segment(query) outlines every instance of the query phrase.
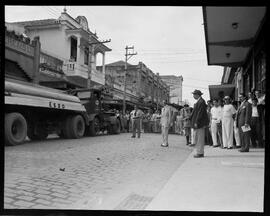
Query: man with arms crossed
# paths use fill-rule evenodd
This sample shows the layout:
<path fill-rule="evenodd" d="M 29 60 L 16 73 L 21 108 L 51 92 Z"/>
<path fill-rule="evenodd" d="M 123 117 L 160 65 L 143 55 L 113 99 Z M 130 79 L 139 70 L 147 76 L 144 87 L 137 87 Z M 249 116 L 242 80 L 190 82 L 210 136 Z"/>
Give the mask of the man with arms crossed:
<path fill-rule="evenodd" d="M 197 154 L 194 155 L 194 158 L 197 158 L 204 157 L 204 153 L 205 135 L 205 127 L 207 127 L 209 123 L 209 120 L 207 112 L 207 106 L 205 101 L 201 96 L 203 93 L 199 90 L 194 90 L 194 92 L 192 92 L 193 96 L 197 101 L 194 105 L 194 107 L 193 111 L 191 115 L 191 127 L 194 128 L 195 138 L 195 142 Z"/>

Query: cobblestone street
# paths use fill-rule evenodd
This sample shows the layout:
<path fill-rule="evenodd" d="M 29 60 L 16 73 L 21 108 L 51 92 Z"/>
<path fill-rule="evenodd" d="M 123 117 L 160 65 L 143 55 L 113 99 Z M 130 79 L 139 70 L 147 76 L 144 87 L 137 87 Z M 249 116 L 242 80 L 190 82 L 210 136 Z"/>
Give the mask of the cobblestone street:
<path fill-rule="evenodd" d="M 192 148 L 186 146 L 184 137 L 177 135 L 169 135 L 170 148 L 160 148 L 161 134 L 142 134 L 141 139 L 132 139 L 130 134 L 127 133 L 118 135 L 107 135 L 95 137 L 87 137 L 77 140 L 66 140 L 55 138 L 40 142 L 27 142 L 22 145 L 10 147 L 5 147 L 5 170 L 4 193 L 4 209 L 94 209 L 127 210 L 142 210 L 146 207 L 162 188 L 176 170 L 185 160 L 191 152 Z"/>

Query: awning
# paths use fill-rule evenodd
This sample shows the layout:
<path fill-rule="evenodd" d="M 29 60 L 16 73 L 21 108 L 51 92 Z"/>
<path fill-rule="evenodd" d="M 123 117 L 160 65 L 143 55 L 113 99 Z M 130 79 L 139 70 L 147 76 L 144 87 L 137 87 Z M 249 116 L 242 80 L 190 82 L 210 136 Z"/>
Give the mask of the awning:
<path fill-rule="evenodd" d="M 264 21 L 265 21 L 266 11 L 266 7 L 218 7 L 208 6 L 203 8 L 203 14 L 206 43 L 208 65 L 217 65 L 234 67 L 238 67 L 243 65 L 251 48 L 253 45 Z"/>
<path fill-rule="evenodd" d="M 210 99 L 223 99 L 224 96 L 230 96 L 233 100 L 234 96 L 235 85 L 231 84 L 224 84 L 222 85 L 209 85 L 209 89 Z"/>

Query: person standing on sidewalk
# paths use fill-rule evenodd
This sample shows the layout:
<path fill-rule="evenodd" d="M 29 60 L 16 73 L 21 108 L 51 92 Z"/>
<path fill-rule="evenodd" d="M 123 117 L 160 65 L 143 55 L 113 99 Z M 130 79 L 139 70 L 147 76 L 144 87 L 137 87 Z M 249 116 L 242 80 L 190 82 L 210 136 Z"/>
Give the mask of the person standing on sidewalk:
<path fill-rule="evenodd" d="M 239 98 L 241 102 L 241 104 L 236 113 L 236 125 L 239 129 L 240 138 L 241 142 L 241 149 L 238 151 L 243 152 L 249 152 L 250 142 L 250 130 L 248 130 L 250 126 L 251 119 L 252 113 L 252 106 L 247 100 L 247 98 L 243 93 L 239 95 Z M 245 129 L 245 131 L 242 130 Z"/>
<path fill-rule="evenodd" d="M 193 93 L 192 91 L 193 97 L 198 101 L 194 104 L 194 108 L 191 115 L 191 127 L 194 128 L 195 138 L 194 142 L 195 142 L 196 147 L 196 151 L 197 153 L 193 156 L 196 158 L 204 157 L 204 153 L 205 135 L 205 127 L 207 127 L 209 123 L 209 121 L 207 111 L 207 106 L 205 100 L 201 97 L 203 93 L 199 90 L 195 89 Z"/>
<path fill-rule="evenodd" d="M 251 125 L 251 138 L 252 146 L 255 147 L 262 147 L 263 145 L 262 127 L 261 127 L 263 119 L 262 118 L 262 113 L 263 111 L 261 106 L 257 106 L 258 100 L 257 98 L 253 98 L 252 101 L 252 110 Z M 258 145 L 257 146 L 256 141 L 258 141 Z"/>
<path fill-rule="evenodd" d="M 232 149 L 233 147 L 233 118 L 236 112 L 235 108 L 234 107 L 230 102 L 230 97 L 228 96 L 224 96 L 225 104 L 223 108 L 222 117 L 222 132 L 223 148 Z"/>
<path fill-rule="evenodd" d="M 262 121 L 261 121 L 262 137 L 263 141 L 262 145 L 265 146 L 265 94 L 262 94 L 260 90 L 256 90 L 255 93 L 255 95 L 258 100 L 258 101 L 257 105 L 258 109 L 262 110 L 262 114 L 261 117 Z"/>
<path fill-rule="evenodd" d="M 218 136 L 218 125 L 221 121 L 222 115 L 221 111 L 222 113 L 221 107 L 218 106 L 218 102 L 215 98 L 213 101 L 213 105 L 214 105 L 211 109 L 211 115 L 210 119 L 211 125 L 211 132 L 213 143 L 213 147 L 217 147 L 220 145 L 217 140 L 221 138 Z"/>
<path fill-rule="evenodd" d="M 160 123 L 161 127 L 162 137 L 162 142 L 161 146 L 164 147 L 168 147 L 168 135 L 169 129 L 172 125 L 172 112 L 171 108 L 168 104 L 166 100 L 163 100 L 163 103 L 164 107 L 162 108 L 161 115 Z"/>
<path fill-rule="evenodd" d="M 183 123 L 184 131 L 186 138 L 186 145 L 192 144 L 191 143 L 191 125 L 190 118 L 192 111 L 188 104 L 185 104 L 183 110 Z"/>
<path fill-rule="evenodd" d="M 239 132 L 239 128 L 236 127 L 236 118 L 234 118 L 234 137 L 236 145 L 236 148 L 241 148 L 241 144 Z M 234 102 L 233 104 L 235 109 L 238 110 L 238 101 L 234 101 Z"/>
<path fill-rule="evenodd" d="M 132 138 L 135 138 L 136 136 L 136 130 L 137 132 L 137 137 L 140 138 L 141 130 L 141 120 L 144 114 L 140 109 L 139 110 L 136 104 L 134 107 L 134 109 L 131 113 L 132 129 Z"/>

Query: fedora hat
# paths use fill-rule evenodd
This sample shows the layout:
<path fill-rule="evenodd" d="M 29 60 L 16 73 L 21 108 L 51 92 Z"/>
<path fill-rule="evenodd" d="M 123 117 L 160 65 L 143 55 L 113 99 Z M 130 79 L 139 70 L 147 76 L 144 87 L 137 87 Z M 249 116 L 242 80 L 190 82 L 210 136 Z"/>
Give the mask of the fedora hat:
<path fill-rule="evenodd" d="M 193 94 L 202 95 L 203 93 L 199 90 L 195 89 L 192 93 Z"/>

